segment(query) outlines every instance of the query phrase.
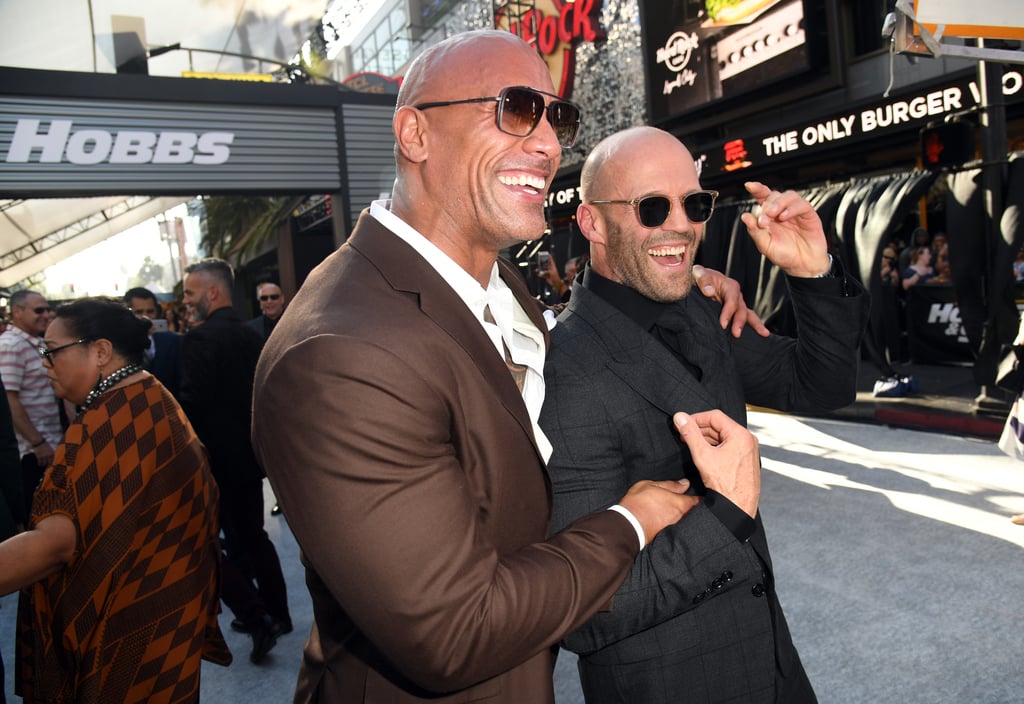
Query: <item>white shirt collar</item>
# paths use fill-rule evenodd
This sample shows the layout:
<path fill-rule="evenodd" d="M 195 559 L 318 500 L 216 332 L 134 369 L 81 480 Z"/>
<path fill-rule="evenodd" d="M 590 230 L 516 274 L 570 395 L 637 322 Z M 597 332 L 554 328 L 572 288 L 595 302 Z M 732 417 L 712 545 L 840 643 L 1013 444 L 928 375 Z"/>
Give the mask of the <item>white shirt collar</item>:
<path fill-rule="evenodd" d="M 486 291 L 479 282 L 440 249 L 406 222 L 390 211 L 391 200 L 378 200 L 371 203 L 370 214 L 393 233 L 412 247 L 426 260 L 463 300 L 477 318 L 482 320 L 484 306 L 487 302 Z M 491 281 L 499 278 L 496 260 L 492 266 Z"/>
<path fill-rule="evenodd" d="M 487 288 L 482 287 L 479 282 L 440 249 L 390 210 L 391 200 L 378 200 L 371 204 L 370 215 L 419 253 L 438 273 L 465 303 L 493 344 L 497 353 L 504 361 L 506 347 L 514 362 L 527 366 L 527 373 L 522 395 L 530 417 L 536 442 L 546 462 L 553 451 L 550 443 L 539 427 L 538 420 L 544 397 L 544 380 L 543 373 L 545 349 L 543 332 L 537 328 L 516 299 L 508 285 L 501 279 L 496 261 L 492 266 Z M 495 324 L 485 322 L 483 314 L 485 306 L 489 305 Z"/>

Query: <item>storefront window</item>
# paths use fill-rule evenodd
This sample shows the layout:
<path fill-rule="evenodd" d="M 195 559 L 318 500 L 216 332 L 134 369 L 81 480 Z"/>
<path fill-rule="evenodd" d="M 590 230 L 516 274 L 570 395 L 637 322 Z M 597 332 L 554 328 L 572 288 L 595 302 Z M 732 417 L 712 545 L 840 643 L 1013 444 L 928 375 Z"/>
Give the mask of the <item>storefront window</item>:
<path fill-rule="evenodd" d="M 352 46 L 352 72 L 368 71 L 394 77 L 409 60 L 410 52 L 409 30 L 404 6 L 399 6 L 382 19 L 362 43 Z"/>

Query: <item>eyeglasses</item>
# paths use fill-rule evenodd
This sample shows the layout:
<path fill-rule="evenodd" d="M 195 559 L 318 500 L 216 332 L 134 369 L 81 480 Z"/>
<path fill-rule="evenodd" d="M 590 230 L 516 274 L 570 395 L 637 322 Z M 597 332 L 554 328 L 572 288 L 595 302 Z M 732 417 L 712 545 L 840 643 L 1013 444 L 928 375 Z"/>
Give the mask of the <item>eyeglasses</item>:
<path fill-rule="evenodd" d="M 535 129 L 545 113 L 555 133 L 560 145 L 566 149 L 575 143 L 581 119 L 580 109 L 576 104 L 561 99 L 556 95 L 524 86 L 515 86 L 502 89 L 498 96 L 423 103 L 413 106 L 420 110 L 462 104 L 489 102 L 493 101 L 498 103 L 496 111 L 496 125 L 500 131 L 514 136 L 523 137 L 530 135 Z M 556 98 L 545 107 L 545 96 Z"/>
<path fill-rule="evenodd" d="M 47 306 L 40 306 L 32 309 L 36 315 L 40 315 L 51 312 L 51 307 Z"/>
<path fill-rule="evenodd" d="M 44 345 L 37 346 L 37 351 L 44 360 L 52 365 L 53 361 L 53 356 L 59 352 L 73 346 L 90 342 L 88 339 L 83 338 L 54 348 L 48 348 Z"/>
<path fill-rule="evenodd" d="M 269 300 L 278 300 L 281 296 L 281 294 L 268 294 L 266 295 L 260 295 L 259 298 L 260 301 L 265 302 Z"/>
<path fill-rule="evenodd" d="M 655 228 L 661 226 L 668 218 L 671 212 L 672 202 L 677 199 L 661 195 L 653 195 L 629 200 L 591 200 L 590 204 L 627 204 L 633 207 L 641 225 L 648 228 Z M 713 214 L 715 201 L 719 193 L 713 190 L 702 190 L 689 193 L 678 198 L 682 205 L 686 216 L 689 221 L 696 224 L 707 222 Z"/>

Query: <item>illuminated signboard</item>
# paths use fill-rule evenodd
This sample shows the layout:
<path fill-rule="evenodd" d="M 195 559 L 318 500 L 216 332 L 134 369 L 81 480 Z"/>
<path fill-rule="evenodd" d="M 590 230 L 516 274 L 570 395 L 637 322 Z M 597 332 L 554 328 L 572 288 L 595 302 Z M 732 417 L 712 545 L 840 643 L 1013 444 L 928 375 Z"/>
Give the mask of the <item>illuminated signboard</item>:
<path fill-rule="evenodd" d="M 641 0 L 647 68 L 650 115 L 653 122 L 747 92 L 809 70 L 813 64 L 827 71 L 827 58 L 811 61 L 817 49 L 808 36 L 808 25 L 819 26 L 822 19 L 806 12 L 801 0 Z"/>
<path fill-rule="evenodd" d="M 521 36 L 526 41 L 535 44 L 547 65 L 557 93 L 564 98 L 570 98 L 575 76 L 575 49 L 580 42 L 594 42 L 604 40 L 607 35 L 599 22 L 603 0 L 577 0 L 573 2 L 561 0 L 536 0 L 526 12 L 519 16 L 509 11 L 511 6 L 504 7 L 495 15 L 495 26 Z"/>
<path fill-rule="evenodd" d="M 357 91 L 367 93 L 397 95 L 402 81 L 401 77 L 395 78 L 372 72 L 359 72 L 344 79 L 341 84 Z"/>
<path fill-rule="evenodd" d="M 846 144 L 880 136 L 892 131 L 921 128 L 948 115 L 975 108 L 979 103 L 979 94 L 976 82 L 965 78 L 958 82 L 869 104 L 804 124 L 772 132 L 739 137 L 699 149 L 703 177 L 709 178 L 760 165 L 765 162 L 802 156 Z M 1002 79 L 1003 95 L 1007 103 L 1024 102 L 1024 72 L 1006 69 Z"/>

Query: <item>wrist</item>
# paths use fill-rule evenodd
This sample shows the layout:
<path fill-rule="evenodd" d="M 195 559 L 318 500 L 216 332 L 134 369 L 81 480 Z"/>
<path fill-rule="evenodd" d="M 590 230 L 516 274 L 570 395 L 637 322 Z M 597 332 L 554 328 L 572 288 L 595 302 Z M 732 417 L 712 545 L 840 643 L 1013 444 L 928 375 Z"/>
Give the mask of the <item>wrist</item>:
<path fill-rule="evenodd" d="M 36 442 L 33 443 L 29 446 L 33 449 L 34 449 L 41 446 L 46 443 L 46 442 L 45 438 L 41 438 Z"/>
<path fill-rule="evenodd" d="M 834 276 L 833 271 L 833 258 L 830 253 L 828 256 L 828 268 L 824 272 L 811 277 L 817 279 L 826 278 Z"/>

